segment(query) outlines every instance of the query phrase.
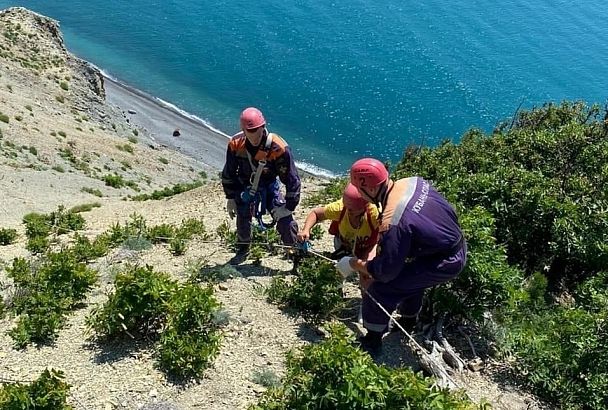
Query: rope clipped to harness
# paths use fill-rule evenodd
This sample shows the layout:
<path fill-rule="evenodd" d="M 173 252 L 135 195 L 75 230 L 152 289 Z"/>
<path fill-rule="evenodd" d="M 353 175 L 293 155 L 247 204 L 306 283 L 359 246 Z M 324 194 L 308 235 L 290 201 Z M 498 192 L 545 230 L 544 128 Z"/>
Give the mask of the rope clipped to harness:
<path fill-rule="evenodd" d="M 257 221 L 258 227 L 261 231 L 265 231 L 274 227 L 275 223 L 274 219 L 270 222 L 265 222 L 262 217 L 266 214 L 267 206 L 267 200 L 268 196 L 267 193 L 268 187 L 258 187 L 258 189 L 252 194 L 251 190 L 246 190 L 241 193 L 241 199 L 244 203 L 248 203 L 252 212 L 252 216 Z"/>

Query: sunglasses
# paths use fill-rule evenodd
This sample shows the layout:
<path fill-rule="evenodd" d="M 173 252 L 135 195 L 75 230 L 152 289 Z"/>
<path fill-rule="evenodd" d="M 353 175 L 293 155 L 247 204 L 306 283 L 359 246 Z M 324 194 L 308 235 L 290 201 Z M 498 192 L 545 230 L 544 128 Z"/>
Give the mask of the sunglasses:
<path fill-rule="evenodd" d="M 261 126 L 259 127 L 258 127 L 250 129 L 246 129 L 246 131 L 250 133 L 254 133 L 258 131 L 258 130 L 263 127 Z"/>

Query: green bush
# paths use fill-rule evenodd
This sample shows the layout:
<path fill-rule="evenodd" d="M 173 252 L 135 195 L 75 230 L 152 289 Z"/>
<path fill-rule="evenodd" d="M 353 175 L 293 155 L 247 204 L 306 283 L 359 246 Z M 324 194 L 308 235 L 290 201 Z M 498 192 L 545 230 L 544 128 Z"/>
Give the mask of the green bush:
<path fill-rule="evenodd" d="M 342 291 L 342 277 L 337 273 L 334 265 L 323 260 L 308 258 L 301 261 L 299 274 L 290 282 L 281 277 L 274 277 L 266 291 L 268 300 L 294 309 L 301 313 L 306 319 L 316 323 L 327 318 L 338 311 L 343 306 Z"/>
<path fill-rule="evenodd" d="M 150 241 L 155 244 L 158 243 L 169 243 L 173 238 L 176 232 L 175 226 L 168 224 L 162 224 L 153 227 L 149 229 L 147 236 Z"/>
<path fill-rule="evenodd" d="M 165 165 L 169 163 L 169 160 L 164 157 L 159 157 L 158 159 L 161 163 L 165 164 Z"/>
<path fill-rule="evenodd" d="M 65 319 L 65 315 L 79 303 L 97 280 L 97 273 L 78 261 L 73 253 L 68 250 L 56 253 L 48 253 L 44 259 L 35 265 L 22 258 L 16 258 L 11 267 L 7 269 L 8 275 L 12 279 L 17 290 L 11 306 L 15 314 L 20 315 L 17 326 L 9 331 L 16 347 L 22 348 L 32 342 L 39 343 L 45 343 L 54 339 L 57 331 L 62 325 Z"/>
<path fill-rule="evenodd" d="M 608 169 L 606 163 L 608 156 L 607 124 L 600 117 L 599 106 L 588 107 L 581 103 L 564 103 L 560 105 L 549 104 L 540 108 L 519 113 L 510 129 L 500 128 L 492 136 L 486 136 L 476 129 L 468 132 L 457 145 L 448 142 L 435 149 L 409 149 L 395 171 L 395 178 L 417 174 L 433 180 L 438 188 L 452 200 L 468 208 L 480 206 L 491 212 L 496 221 L 496 236 L 499 243 L 504 243 L 510 263 L 519 265 L 529 273 L 546 270 L 551 290 L 562 284 L 573 289 L 581 280 L 608 265 L 608 215 L 605 211 L 608 207 Z"/>
<path fill-rule="evenodd" d="M 335 178 L 323 184 L 323 188 L 309 196 L 303 201 L 303 204 L 308 207 L 313 207 L 327 204 L 341 198 L 344 190 L 348 182 L 348 178 Z"/>
<path fill-rule="evenodd" d="M 598 276 L 583 283 L 575 295 L 576 303 L 572 306 L 555 306 L 545 304 L 542 297 L 530 297 L 528 303 L 519 307 L 518 314 L 510 314 L 505 324 L 508 328 L 502 347 L 505 352 L 516 357 L 516 368 L 538 395 L 564 409 L 585 409 L 604 410 L 608 409 L 608 360 L 606 356 L 608 349 L 608 281 L 608 273 L 604 272 Z M 543 293 L 532 288 L 530 295 Z"/>
<path fill-rule="evenodd" d="M 195 181 L 191 183 L 180 183 L 176 184 L 172 187 L 167 187 L 160 190 L 156 190 L 149 194 L 143 194 L 132 197 L 133 200 L 138 201 L 143 201 L 152 199 L 154 200 L 158 200 L 176 195 L 199 187 L 203 185 L 203 181 Z"/>
<path fill-rule="evenodd" d="M 449 312 L 454 315 L 459 314 L 477 320 L 482 320 L 484 313 L 506 305 L 515 305 L 519 297 L 519 290 L 523 281 L 523 272 L 515 267 L 509 265 L 504 247 L 496 243 L 495 234 L 495 221 L 489 212 L 479 206 L 467 211 L 460 211 L 460 223 L 467 241 L 468 249 L 468 258 L 465 268 L 454 281 L 435 289 L 434 302 L 441 312 Z"/>
<path fill-rule="evenodd" d="M 605 394 L 607 384 L 606 303 L 607 296 L 604 270 L 608 263 L 608 166 L 608 108 L 601 112 L 598 106 L 587 107 L 582 103 L 565 103 L 558 105 L 548 104 L 540 108 L 520 112 L 509 125 L 504 123 L 489 136 L 476 129 L 467 132 L 458 145 L 447 141 L 436 148 L 409 148 L 395 170 L 394 178 L 417 175 L 427 178 L 456 205 L 469 245 L 469 263 L 457 280 L 438 289 L 436 301 L 444 309 L 477 319 L 488 309 L 495 320 L 493 337 L 497 338 L 505 352 L 515 359 L 515 367 L 537 394 L 567 409 L 608 409 Z"/>
<path fill-rule="evenodd" d="M 134 152 L 134 149 L 132 145 L 128 144 L 123 144 L 121 145 L 116 145 L 117 148 L 121 151 L 127 152 L 131 154 L 135 153 Z"/>
<path fill-rule="evenodd" d="M 71 386 L 63 380 L 65 375 L 60 371 L 46 369 L 42 373 L 38 379 L 29 384 L 17 383 L 12 383 L 4 385 L 0 390 L 0 408 L 8 410 L 71 410 L 74 408 L 67 404 L 67 397 Z"/>
<path fill-rule="evenodd" d="M 151 266 L 144 267 L 130 267 L 126 270 L 118 274 L 115 280 L 115 290 L 103 306 L 95 308 L 87 318 L 87 324 L 98 336 L 112 339 L 126 334 L 145 334 L 156 333 L 161 327 L 165 320 L 172 295 L 175 291 L 177 286 L 176 282 L 170 279 L 168 273 L 154 272 Z"/>
<path fill-rule="evenodd" d="M 216 315 L 220 307 L 213 295 L 213 287 L 202 288 L 194 284 L 185 284 L 176 291 L 171 299 L 169 311 L 167 318 L 167 324 L 160 337 L 158 352 L 160 366 L 170 373 L 183 378 L 200 377 L 219 352 L 221 335 L 220 328 Z"/>
<path fill-rule="evenodd" d="M 68 83 L 64 81 L 63 80 L 60 84 L 60 86 L 63 90 L 68 91 L 69 87 Z"/>
<path fill-rule="evenodd" d="M 130 238 L 142 238 L 148 241 L 148 230 L 145 219 L 143 216 L 134 213 L 130 215 L 130 219 L 123 225 L 117 222 L 110 229 L 108 233 L 110 245 L 113 246 L 118 246 L 122 244 Z"/>
<path fill-rule="evenodd" d="M 112 175 L 108 174 L 109 175 L 105 175 L 102 179 L 105 183 L 108 186 L 119 189 L 125 186 L 126 182 L 122 176 L 117 174 Z"/>
<path fill-rule="evenodd" d="M 87 263 L 105 255 L 109 252 L 110 248 L 109 234 L 102 234 L 97 236 L 92 242 L 86 237 L 77 233 L 74 237 L 74 242 L 71 249 L 78 261 Z"/>
<path fill-rule="evenodd" d="M 0 121 L 5 123 L 9 123 L 10 119 L 11 118 L 7 115 L 1 112 L 0 113 Z"/>
<path fill-rule="evenodd" d="M 0 245 L 5 246 L 3 245 L 8 245 L 14 243 L 17 239 L 18 235 L 16 229 L 2 228 L 0 230 Z"/>
<path fill-rule="evenodd" d="M 288 354 L 286 365 L 287 373 L 280 387 L 267 390 L 257 404 L 251 405 L 249 410 L 310 409 L 363 410 L 382 409 L 421 409 L 436 410 L 445 409 L 461 410 L 489 408 L 487 405 L 476 405 L 469 401 L 463 392 L 450 392 L 437 387 L 434 380 L 421 377 L 406 368 L 393 369 L 378 365 L 365 353 L 353 346 L 353 340 L 343 325 L 330 327 L 331 336 L 321 343 L 308 345 L 297 352 Z"/>
<path fill-rule="evenodd" d="M 93 203 L 88 203 L 75 206 L 69 209 L 68 213 L 72 213 L 72 214 L 91 211 L 94 208 L 101 207 L 101 205 L 98 201 Z"/>
<path fill-rule="evenodd" d="M 103 196 L 102 192 L 98 189 L 92 188 L 84 187 L 80 189 L 82 190 L 80 191 L 94 195 L 98 197 L 102 197 Z"/>

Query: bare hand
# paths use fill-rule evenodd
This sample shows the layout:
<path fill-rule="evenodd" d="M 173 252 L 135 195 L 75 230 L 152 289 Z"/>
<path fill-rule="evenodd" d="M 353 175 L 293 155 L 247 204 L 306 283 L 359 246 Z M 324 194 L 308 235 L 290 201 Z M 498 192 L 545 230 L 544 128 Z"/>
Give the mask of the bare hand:
<path fill-rule="evenodd" d="M 301 230 L 297 235 L 297 240 L 300 242 L 305 242 L 309 240 L 310 238 L 310 232 L 307 230 Z"/>

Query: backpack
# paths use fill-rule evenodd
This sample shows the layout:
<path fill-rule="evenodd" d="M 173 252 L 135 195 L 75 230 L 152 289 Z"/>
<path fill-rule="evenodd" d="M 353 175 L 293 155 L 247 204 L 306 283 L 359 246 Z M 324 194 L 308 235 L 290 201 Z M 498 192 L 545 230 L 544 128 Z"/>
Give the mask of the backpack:
<path fill-rule="evenodd" d="M 370 237 L 366 243 L 362 244 L 356 244 L 357 249 L 356 248 L 355 253 L 358 253 L 357 250 L 371 248 L 377 242 L 379 227 L 374 228 L 372 222 L 372 217 L 369 208 L 367 208 L 366 213 L 367 221 L 372 231 Z M 332 221 L 328 230 L 330 234 L 335 236 L 339 236 L 339 226 L 346 213 L 346 207 L 343 208 L 337 221 Z"/>

